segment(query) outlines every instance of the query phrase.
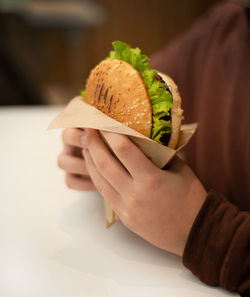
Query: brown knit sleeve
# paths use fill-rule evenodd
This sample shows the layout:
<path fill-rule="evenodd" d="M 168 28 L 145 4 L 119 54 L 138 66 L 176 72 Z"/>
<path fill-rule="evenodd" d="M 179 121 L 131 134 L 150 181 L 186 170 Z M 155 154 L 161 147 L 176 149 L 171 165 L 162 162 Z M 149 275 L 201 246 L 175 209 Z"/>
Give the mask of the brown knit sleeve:
<path fill-rule="evenodd" d="M 223 198 L 225 197 L 214 191 L 210 191 L 205 202 L 196 219 L 190 232 L 184 252 L 183 259 L 183 264 L 204 282 L 209 285 L 218 285 L 230 291 L 238 291 L 244 296 L 250 296 L 250 213 L 240 211 L 233 205 Z"/>

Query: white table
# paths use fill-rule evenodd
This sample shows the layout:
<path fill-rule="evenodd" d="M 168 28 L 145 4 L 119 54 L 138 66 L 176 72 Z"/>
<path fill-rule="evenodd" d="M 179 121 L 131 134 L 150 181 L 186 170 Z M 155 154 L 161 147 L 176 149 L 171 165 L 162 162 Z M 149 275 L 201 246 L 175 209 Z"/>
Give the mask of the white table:
<path fill-rule="evenodd" d="M 121 297 L 136 296 L 140 297 L 183 296 L 201 297 L 210 296 L 232 296 L 225 291 L 217 288 L 211 288 L 203 284 L 187 270 L 183 266 L 180 258 L 154 247 L 126 229 L 121 223 L 114 224 L 110 229 L 106 229 L 104 216 L 102 198 L 96 193 L 85 193 L 68 190 L 65 185 L 63 172 L 58 169 L 56 163 L 57 155 L 61 149 L 60 131 L 46 131 L 47 124 L 62 108 L 42 107 L 32 108 L 0 108 L 0 270 L 0 297 L 93 297 L 100 296 Z"/>

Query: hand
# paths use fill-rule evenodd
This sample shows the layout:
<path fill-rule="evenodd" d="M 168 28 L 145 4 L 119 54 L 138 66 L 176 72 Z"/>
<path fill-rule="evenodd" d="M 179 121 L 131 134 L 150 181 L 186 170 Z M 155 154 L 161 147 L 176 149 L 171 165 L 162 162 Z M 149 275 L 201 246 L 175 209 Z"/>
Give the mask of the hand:
<path fill-rule="evenodd" d="M 96 190 L 94 185 L 89 176 L 82 154 L 82 150 L 83 146 L 82 147 L 81 139 L 84 135 L 84 131 L 80 129 L 74 129 L 69 128 L 64 130 L 62 136 L 64 147 L 63 151 L 58 157 L 58 166 L 65 171 L 66 175 L 65 176 L 65 180 L 68 187 L 72 189 L 86 191 L 92 191 Z"/>
<path fill-rule="evenodd" d="M 182 256 L 188 235 L 192 225 L 201 207 L 205 200 L 206 192 L 201 183 L 188 166 L 184 162 L 177 158 L 173 161 L 169 170 L 165 171 L 156 167 L 126 136 L 102 131 L 101 135 L 106 141 L 116 156 L 112 154 L 96 130 L 86 129 L 85 134 L 85 149 L 83 149 L 83 153 L 87 170 L 93 182 L 98 190 L 109 202 L 125 226 L 154 245 L 165 250 L 175 253 Z"/>

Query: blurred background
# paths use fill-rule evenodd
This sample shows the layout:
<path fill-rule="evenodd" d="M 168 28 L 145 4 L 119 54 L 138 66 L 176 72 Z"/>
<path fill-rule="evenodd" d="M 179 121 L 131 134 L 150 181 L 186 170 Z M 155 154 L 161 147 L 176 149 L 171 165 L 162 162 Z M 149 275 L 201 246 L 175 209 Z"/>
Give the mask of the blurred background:
<path fill-rule="evenodd" d="M 135 0 L 119 1 L 115 0 L 0 0 L 0 105 L 54 104 L 65 104 L 74 96 L 78 94 L 84 86 L 90 70 L 101 60 L 106 57 L 111 49 L 111 42 L 115 40 L 123 40 L 134 47 L 139 46 L 145 54 L 150 55 L 183 32 L 194 22 L 196 18 L 220 0 Z"/>

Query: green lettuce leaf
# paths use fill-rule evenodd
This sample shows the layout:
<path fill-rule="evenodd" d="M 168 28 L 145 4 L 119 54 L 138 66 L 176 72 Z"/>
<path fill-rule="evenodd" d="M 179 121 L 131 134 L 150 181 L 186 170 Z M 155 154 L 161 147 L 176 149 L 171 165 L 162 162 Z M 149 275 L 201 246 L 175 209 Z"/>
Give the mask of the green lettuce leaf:
<path fill-rule="evenodd" d="M 86 90 L 85 89 L 81 91 L 81 95 L 84 99 L 86 96 Z"/>
<path fill-rule="evenodd" d="M 152 125 L 153 123 L 152 129 L 151 138 L 159 143 L 163 144 L 162 141 L 162 136 L 167 133 L 171 133 L 171 122 L 163 119 L 164 117 L 169 116 L 169 112 L 172 107 L 172 97 L 170 93 L 163 88 L 164 84 L 154 78 L 157 74 L 156 70 L 151 70 L 148 62 L 149 58 L 145 55 L 141 54 L 141 50 L 138 48 L 132 48 L 127 44 L 123 42 L 119 41 L 114 41 L 112 44 L 114 50 L 110 52 L 109 59 L 119 59 L 131 64 L 135 68 L 140 72 L 147 88 L 151 102 L 152 108 Z"/>

